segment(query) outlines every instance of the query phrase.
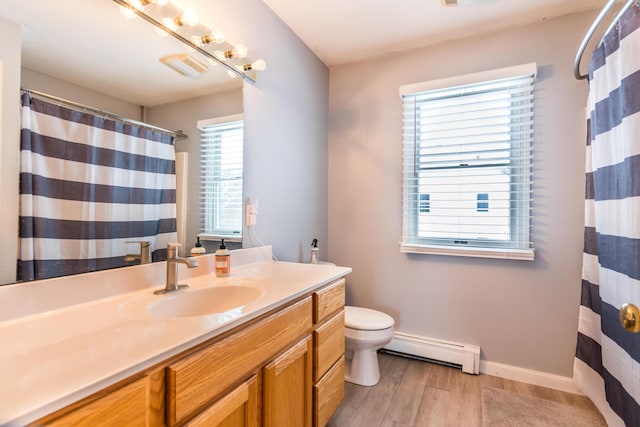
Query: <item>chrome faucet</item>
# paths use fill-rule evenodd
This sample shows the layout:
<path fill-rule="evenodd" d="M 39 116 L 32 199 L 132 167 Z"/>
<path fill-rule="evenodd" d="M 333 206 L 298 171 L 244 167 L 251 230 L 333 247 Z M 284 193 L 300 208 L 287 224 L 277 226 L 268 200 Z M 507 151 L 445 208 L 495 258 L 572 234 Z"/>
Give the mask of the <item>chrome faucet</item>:
<path fill-rule="evenodd" d="M 198 262 L 195 258 L 189 257 L 184 258 L 177 256 L 177 248 L 181 245 L 177 243 L 169 243 L 167 246 L 167 256 L 166 267 L 167 265 L 166 283 L 165 288 L 160 290 L 154 291 L 154 294 L 164 294 L 177 291 L 181 289 L 188 288 L 188 285 L 178 285 L 177 280 L 177 270 L 178 264 L 183 264 L 190 268 L 194 268 L 198 266 Z"/>
<path fill-rule="evenodd" d="M 149 241 L 127 241 L 124 243 L 136 243 L 140 244 L 140 254 L 128 254 L 124 256 L 124 261 L 128 262 L 136 260 L 140 260 L 140 264 L 147 264 L 151 262 L 151 246 Z"/>

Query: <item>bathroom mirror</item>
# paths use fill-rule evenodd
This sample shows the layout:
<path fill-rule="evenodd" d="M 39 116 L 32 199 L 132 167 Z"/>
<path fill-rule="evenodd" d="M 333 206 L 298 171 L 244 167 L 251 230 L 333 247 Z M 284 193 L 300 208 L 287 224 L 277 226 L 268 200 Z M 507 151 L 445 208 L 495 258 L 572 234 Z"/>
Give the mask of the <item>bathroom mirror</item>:
<path fill-rule="evenodd" d="M 198 191 L 199 135 L 196 125 L 197 120 L 207 119 L 214 115 L 224 116 L 242 112 L 242 91 L 243 81 L 239 78 L 232 79 L 222 67 L 211 64 L 171 37 L 161 37 L 150 24 L 139 18 L 127 19 L 120 12 L 117 4 L 109 0 L 55 0 L 3 0 L 0 4 L 0 17 L 22 25 L 22 84 L 26 88 L 48 93 L 168 129 L 184 130 L 189 139 L 176 142 L 176 152 L 189 152 L 187 230 L 185 242 L 193 244 L 197 233 Z M 159 58 L 173 54 L 187 54 L 206 64 L 208 71 L 195 78 L 186 77 L 163 64 Z M 139 116 L 124 113 L 67 94 L 82 94 L 86 89 L 110 96 L 119 100 Z M 17 100 L 3 99 L 3 109 L 18 105 Z M 211 107 L 216 103 L 207 100 L 220 98 L 219 105 Z M 214 23 L 223 27 L 225 23 Z"/>

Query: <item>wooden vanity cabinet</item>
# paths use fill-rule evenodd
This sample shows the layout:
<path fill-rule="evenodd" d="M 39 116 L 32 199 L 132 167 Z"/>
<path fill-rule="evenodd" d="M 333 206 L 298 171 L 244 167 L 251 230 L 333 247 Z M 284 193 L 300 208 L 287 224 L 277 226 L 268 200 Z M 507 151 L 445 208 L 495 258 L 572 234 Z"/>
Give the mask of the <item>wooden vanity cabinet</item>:
<path fill-rule="evenodd" d="M 344 278 L 318 291 L 313 294 L 314 310 L 314 325 L 313 338 L 314 342 L 313 403 L 314 427 L 324 427 L 340 405 L 344 397 L 344 355 L 345 351 L 344 326 L 345 283 Z"/>
<path fill-rule="evenodd" d="M 30 425 L 35 426 L 54 426 L 58 427 L 79 426 L 131 426 L 135 425 L 154 426 L 160 426 L 164 424 L 164 369 L 157 369 L 150 373 L 120 382 L 89 397 L 45 417 Z"/>
<path fill-rule="evenodd" d="M 195 347 L 158 365 L 39 420 L 32 425 L 69 426 L 73 425 L 96 426 L 123 426 L 128 425 L 163 426 L 275 427 L 324 426 L 342 401 L 344 392 L 344 280 L 339 280 L 296 301 Z"/>
<path fill-rule="evenodd" d="M 259 410 L 260 412 L 258 383 L 257 376 L 253 375 L 230 392 L 209 407 L 186 424 L 186 425 L 192 427 L 217 426 L 222 427 L 258 427 L 260 423 Z"/>
<path fill-rule="evenodd" d="M 310 335 L 271 362 L 263 370 L 263 419 L 265 427 L 312 427 L 312 340 Z"/>

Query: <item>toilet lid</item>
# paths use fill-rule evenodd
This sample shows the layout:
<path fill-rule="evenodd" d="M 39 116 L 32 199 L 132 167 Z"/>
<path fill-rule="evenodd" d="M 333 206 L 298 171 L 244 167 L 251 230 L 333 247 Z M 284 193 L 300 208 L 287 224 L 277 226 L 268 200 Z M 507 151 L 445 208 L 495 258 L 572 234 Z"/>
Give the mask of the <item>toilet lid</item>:
<path fill-rule="evenodd" d="M 345 326 L 352 329 L 365 330 L 380 330 L 389 328 L 395 325 L 393 318 L 386 314 L 375 310 L 359 307 L 349 306 L 345 306 Z"/>

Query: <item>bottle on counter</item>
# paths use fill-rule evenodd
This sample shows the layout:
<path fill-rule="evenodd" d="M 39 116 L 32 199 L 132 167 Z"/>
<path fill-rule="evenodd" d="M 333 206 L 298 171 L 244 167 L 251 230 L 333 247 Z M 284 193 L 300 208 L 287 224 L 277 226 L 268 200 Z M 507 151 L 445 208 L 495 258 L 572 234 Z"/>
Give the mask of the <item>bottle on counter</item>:
<path fill-rule="evenodd" d="M 221 244 L 219 248 L 215 253 L 215 270 L 216 276 L 221 277 L 228 276 L 230 273 L 230 252 L 226 248 L 224 244 L 224 239 L 222 239 Z"/>
<path fill-rule="evenodd" d="M 315 264 L 317 264 L 319 260 L 319 249 L 317 245 L 318 241 L 318 240 L 314 238 L 311 245 L 311 259 L 310 263 Z"/>
<path fill-rule="evenodd" d="M 195 245 L 191 250 L 190 252 L 190 256 L 200 256 L 205 254 L 206 253 L 206 249 L 204 248 L 200 242 L 200 238 L 198 237 L 197 237 L 197 241 Z"/>

